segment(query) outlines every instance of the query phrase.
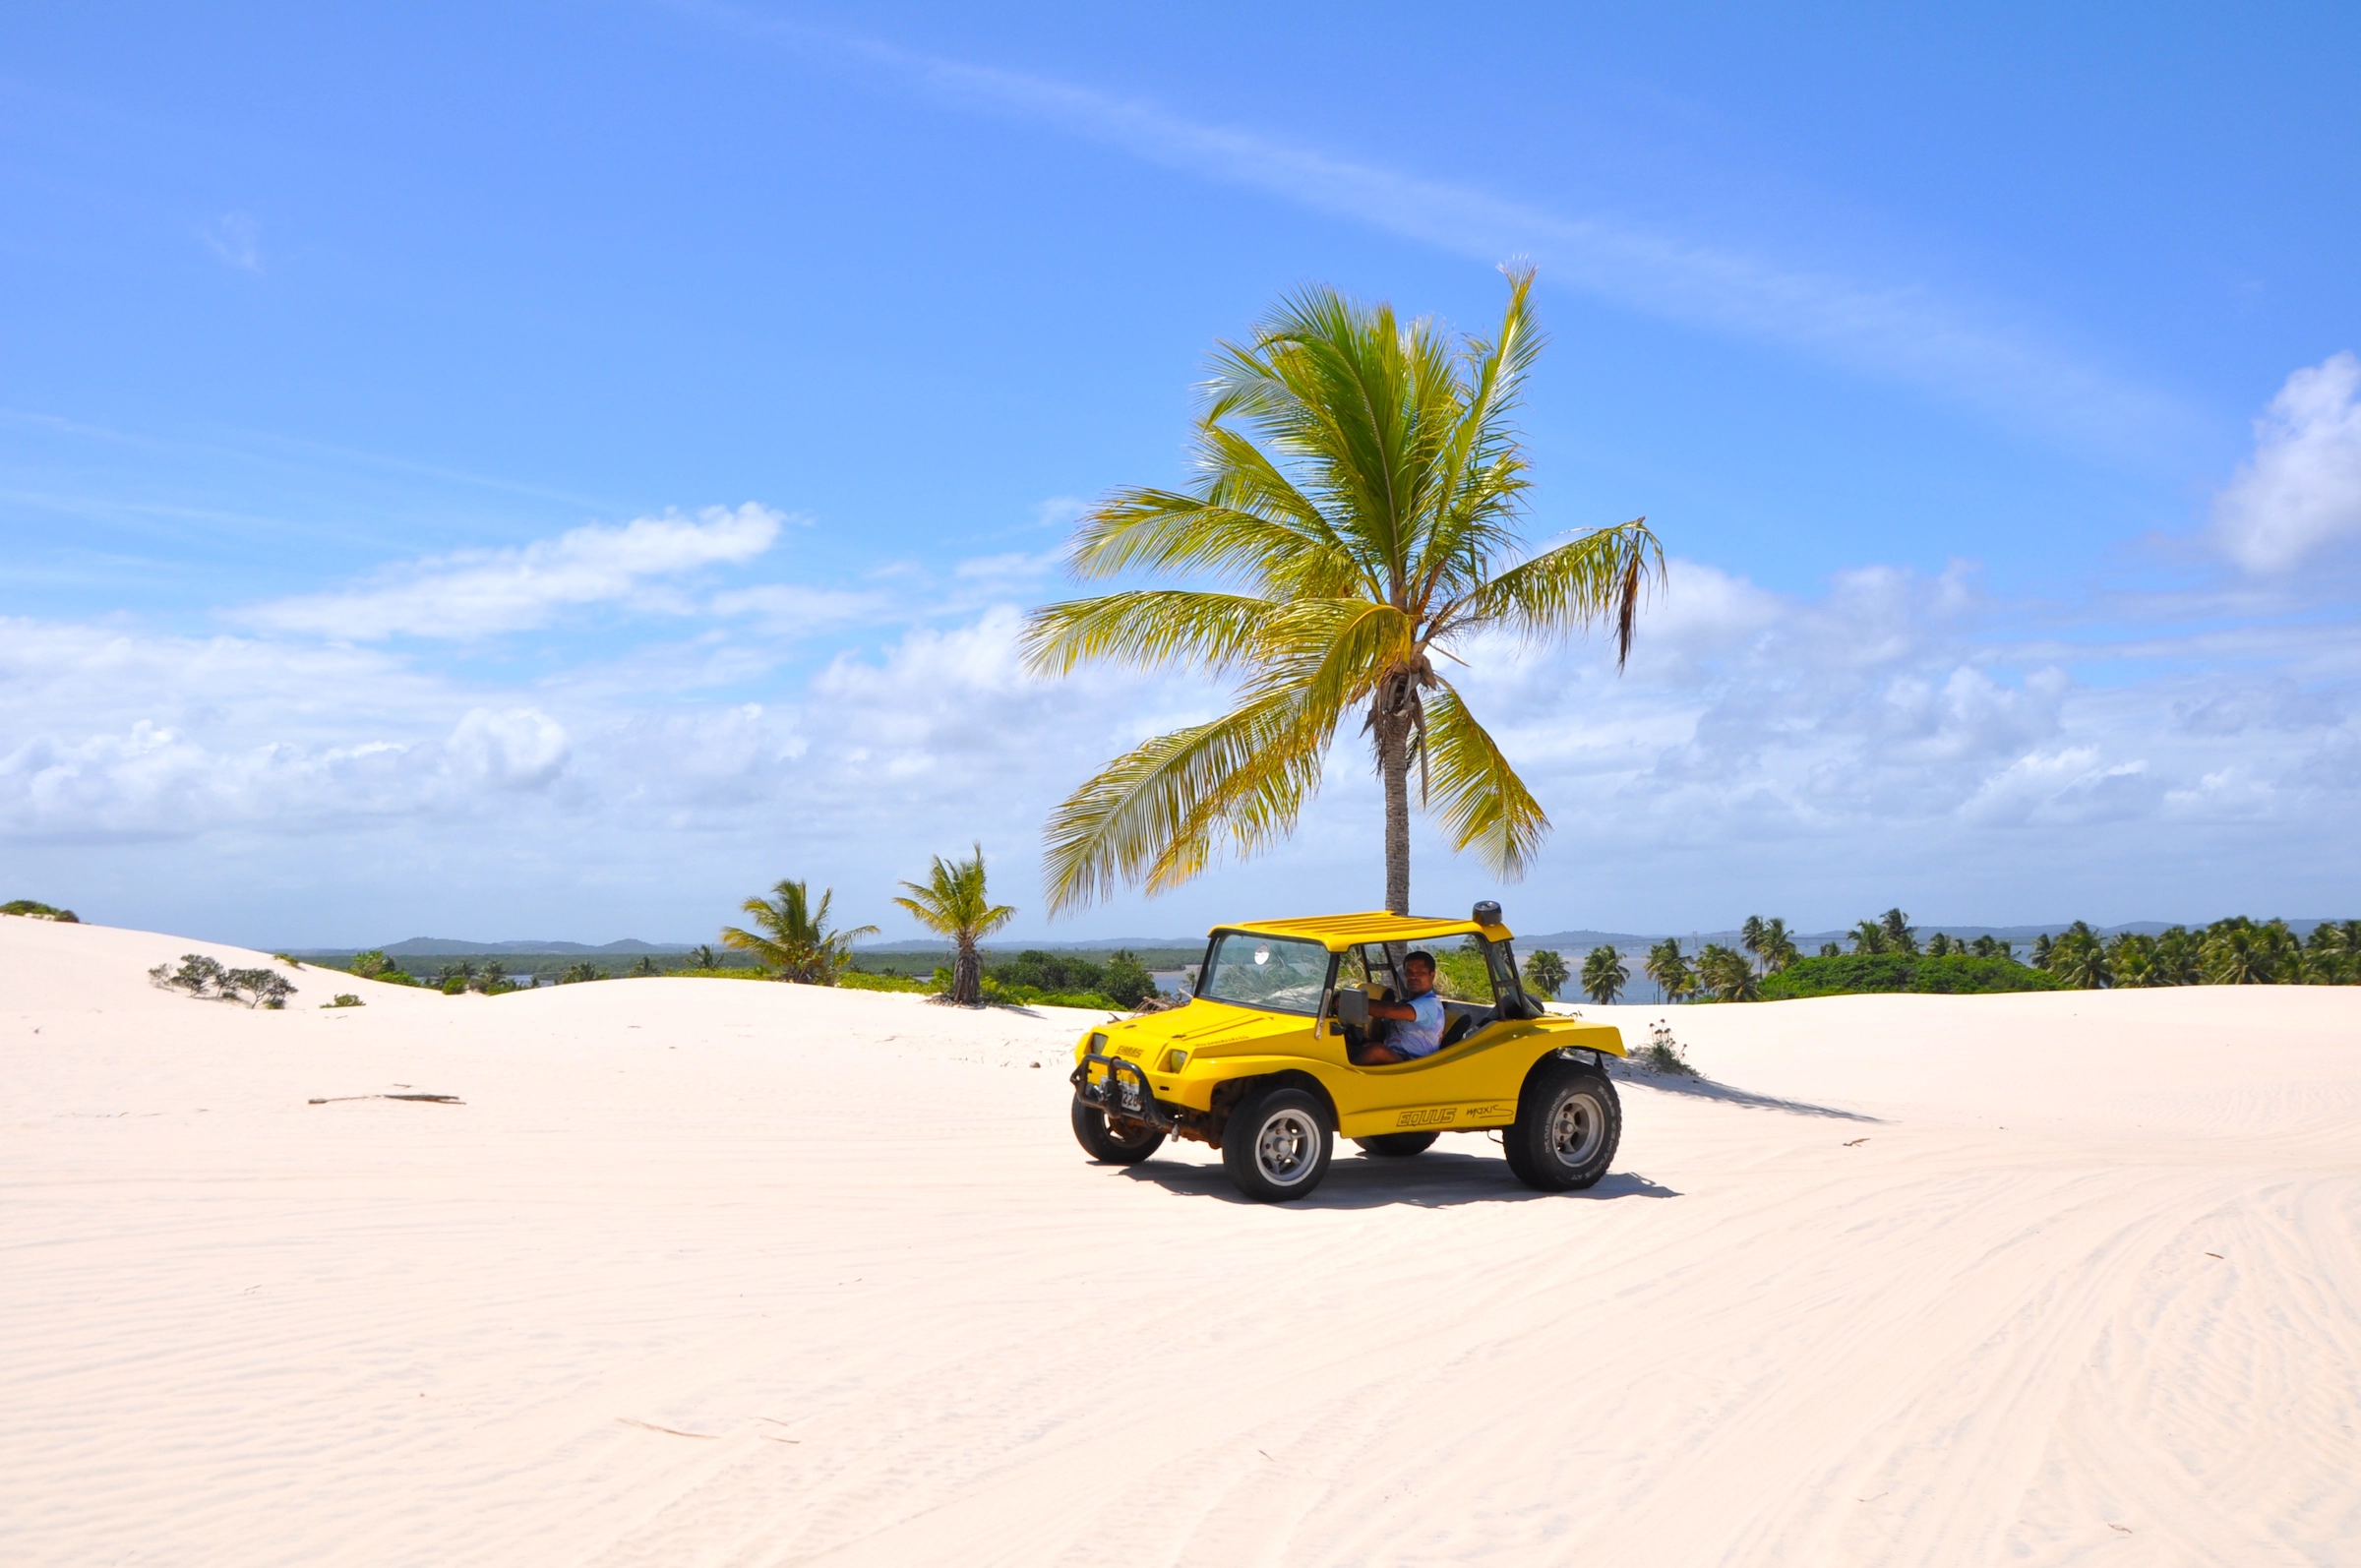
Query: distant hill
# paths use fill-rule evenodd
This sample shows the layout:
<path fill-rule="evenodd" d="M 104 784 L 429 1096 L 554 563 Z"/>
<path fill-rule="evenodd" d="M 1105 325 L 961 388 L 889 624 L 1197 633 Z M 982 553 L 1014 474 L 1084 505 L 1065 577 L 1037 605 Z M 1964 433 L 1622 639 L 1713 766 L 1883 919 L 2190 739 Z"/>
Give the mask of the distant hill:
<path fill-rule="evenodd" d="M 471 942 L 451 938 L 417 937 L 387 944 L 381 949 L 392 957 L 452 957 L 528 953 L 535 954 L 625 955 L 689 952 L 694 943 L 650 943 L 636 939 L 625 939 L 598 945 L 551 940 L 516 940 L 494 942 Z"/>
<path fill-rule="evenodd" d="M 1120 936 L 1061 941 L 994 938 L 986 946 L 996 952 L 1030 950 L 1051 951 L 1097 951 L 1191 948 L 1202 950 L 1207 940 L 1202 933 L 1175 937 Z M 855 949 L 859 953 L 890 954 L 912 952 L 943 952 L 950 946 L 946 937 L 862 944 Z"/>

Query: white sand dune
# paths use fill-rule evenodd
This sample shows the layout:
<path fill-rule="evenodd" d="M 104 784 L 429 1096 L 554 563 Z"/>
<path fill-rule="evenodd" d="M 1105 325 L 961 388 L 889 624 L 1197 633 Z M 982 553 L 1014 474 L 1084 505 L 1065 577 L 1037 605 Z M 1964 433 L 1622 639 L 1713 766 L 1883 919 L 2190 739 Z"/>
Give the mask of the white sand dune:
<path fill-rule="evenodd" d="M 30 1564 L 268 1564 L 1929 1563 L 2353 1564 L 2361 1545 L 2361 991 L 2270 988 L 1965 998 L 1859 998 L 1678 1011 L 1672 1019 L 1708 1084 L 1629 1081 L 1618 1170 L 1593 1193 L 1541 1197 L 1514 1184 L 1490 1144 L 1463 1136 L 1411 1163 L 1346 1157 L 1309 1203 L 1246 1205 L 1193 1145 L 1127 1172 L 1088 1165 L 1065 1129 L 1064 1051 L 1086 1014 L 962 1013 L 904 997 L 728 982 L 641 981 L 455 999 L 306 972 L 285 1013 L 195 1001 L 149 988 L 147 966 L 217 943 L 0 919 L 0 1561 Z M 318 1010 L 333 989 L 362 991 L 365 1009 Z M 1599 1008 L 1636 1039 L 1651 1011 Z M 337 1097 L 451 1093 L 463 1105 Z"/>

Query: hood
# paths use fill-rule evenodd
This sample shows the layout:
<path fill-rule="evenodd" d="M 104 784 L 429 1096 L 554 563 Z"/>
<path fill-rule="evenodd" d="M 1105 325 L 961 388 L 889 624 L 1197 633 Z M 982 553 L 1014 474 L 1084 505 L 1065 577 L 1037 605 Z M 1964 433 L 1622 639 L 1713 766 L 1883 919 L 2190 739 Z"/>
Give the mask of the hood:
<path fill-rule="evenodd" d="M 1195 998 L 1179 1008 L 1108 1024 L 1085 1033 L 1107 1035 L 1110 1051 L 1131 1055 L 1127 1046 L 1145 1053 L 1180 1046 L 1194 1055 L 1229 1046 L 1241 1046 L 1276 1036 L 1302 1034 L 1312 1025 L 1310 1017 L 1267 1012 Z"/>

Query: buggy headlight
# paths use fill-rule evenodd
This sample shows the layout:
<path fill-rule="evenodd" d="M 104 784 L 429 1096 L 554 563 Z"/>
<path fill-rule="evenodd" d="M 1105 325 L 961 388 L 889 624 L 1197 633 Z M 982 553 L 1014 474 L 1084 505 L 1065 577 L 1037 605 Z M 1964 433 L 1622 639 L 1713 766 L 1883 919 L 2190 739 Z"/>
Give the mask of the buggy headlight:
<path fill-rule="evenodd" d="M 1108 1036 L 1103 1033 L 1092 1033 L 1088 1039 L 1088 1049 L 1091 1054 L 1104 1055 L 1108 1042 Z"/>
<path fill-rule="evenodd" d="M 1189 1055 L 1188 1051 L 1176 1049 L 1168 1052 L 1165 1060 L 1163 1070 L 1169 1073 L 1177 1073 L 1184 1067 Z"/>

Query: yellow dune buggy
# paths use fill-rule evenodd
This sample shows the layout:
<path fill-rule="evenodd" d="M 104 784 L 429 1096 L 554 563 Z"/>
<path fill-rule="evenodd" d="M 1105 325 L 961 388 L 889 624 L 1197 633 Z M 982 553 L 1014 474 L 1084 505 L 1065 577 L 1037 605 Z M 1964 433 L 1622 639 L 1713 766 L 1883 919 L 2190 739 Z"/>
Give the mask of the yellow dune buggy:
<path fill-rule="evenodd" d="M 1444 1133 L 1499 1130 L 1510 1170 L 1527 1185 L 1551 1192 L 1589 1187 L 1606 1173 L 1619 1143 L 1621 1107 L 1602 1058 L 1626 1055 L 1616 1028 L 1546 1015 L 1522 986 L 1499 907 L 1487 900 L 1461 921 L 1374 913 L 1259 922 L 1215 928 L 1186 1004 L 1088 1031 L 1076 1045 L 1071 1123 L 1082 1148 L 1102 1163 L 1132 1164 L 1146 1159 L 1171 1135 L 1220 1149 L 1227 1172 L 1241 1193 L 1262 1201 L 1304 1197 L 1321 1182 L 1340 1134 L 1377 1157 L 1415 1157 Z M 1487 995 L 1442 997 L 1446 1021 L 1439 1050 L 1428 1055 L 1379 1065 L 1356 1059 L 1387 1030 L 1368 1005 L 1407 995 L 1399 966 L 1413 947 L 1462 943 L 1471 936 L 1483 953 Z"/>

